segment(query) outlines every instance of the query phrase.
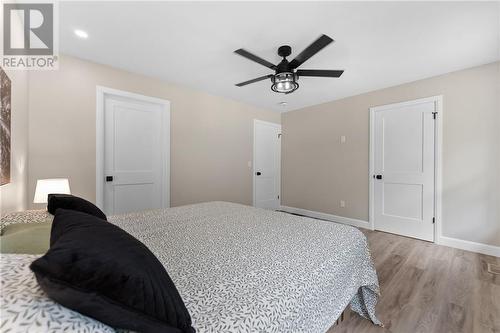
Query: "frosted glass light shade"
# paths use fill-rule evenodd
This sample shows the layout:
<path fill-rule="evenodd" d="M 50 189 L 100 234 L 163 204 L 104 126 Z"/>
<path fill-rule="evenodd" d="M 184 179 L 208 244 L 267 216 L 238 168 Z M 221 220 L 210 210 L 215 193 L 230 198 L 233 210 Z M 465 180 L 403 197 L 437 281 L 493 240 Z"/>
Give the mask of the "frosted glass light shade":
<path fill-rule="evenodd" d="M 57 178 L 53 179 L 41 179 L 37 180 L 37 182 L 34 199 L 33 203 L 47 203 L 47 198 L 48 194 L 70 194 L 70 190 L 69 183 L 68 179 L 64 178 Z"/>

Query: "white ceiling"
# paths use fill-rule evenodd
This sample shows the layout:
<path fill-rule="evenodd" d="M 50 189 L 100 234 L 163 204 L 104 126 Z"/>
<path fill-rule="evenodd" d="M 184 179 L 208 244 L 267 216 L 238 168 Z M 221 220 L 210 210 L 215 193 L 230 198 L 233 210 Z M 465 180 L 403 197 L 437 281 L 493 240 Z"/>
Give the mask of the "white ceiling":
<path fill-rule="evenodd" d="M 176 83 L 257 106 L 280 111 L 292 110 L 403 83 L 495 61 L 500 58 L 500 2 L 308 2 L 174 2 L 60 2 L 60 52 Z M 244 48 L 274 63 L 280 60 L 276 52 L 278 46 L 285 44 L 292 46 L 292 58 L 322 33 L 329 35 L 336 41 L 302 65 L 302 69 L 345 69 L 340 79 L 320 78 L 301 78 L 299 90 L 286 96 L 272 92 L 268 80 L 239 88 L 233 84 L 270 73 L 269 69 L 232 53 L 239 48 Z M 90 37 L 84 41 L 72 33 L 77 28 L 87 31 Z M 286 108 L 277 104 L 283 101 L 289 102 Z"/>

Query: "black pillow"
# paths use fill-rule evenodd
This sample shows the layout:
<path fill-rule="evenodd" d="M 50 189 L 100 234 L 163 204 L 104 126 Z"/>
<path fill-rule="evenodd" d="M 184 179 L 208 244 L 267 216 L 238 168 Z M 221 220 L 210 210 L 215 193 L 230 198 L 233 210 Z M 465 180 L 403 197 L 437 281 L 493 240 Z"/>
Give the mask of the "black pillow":
<path fill-rule="evenodd" d="M 57 209 L 51 231 L 59 235 L 46 254 L 32 263 L 30 267 L 35 274 L 39 284 L 48 296 L 64 306 L 96 319 L 113 327 L 148 333 L 153 332 L 194 332 L 189 314 L 174 284 L 163 266 L 144 244 L 123 230 L 111 223 L 105 223 L 91 215 L 71 210 Z"/>
<path fill-rule="evenodd" d="M 106 215 L 96 206 L 92 203 L 82 198 L 75 196 L 67 194 L 48 194 L 48 202 L 47 209 L 50 213 L 54 215 L 57 209 L 60 208 L 74 210 L 86 213 L 97 217 L 104 220 L 107 220 Z"/>

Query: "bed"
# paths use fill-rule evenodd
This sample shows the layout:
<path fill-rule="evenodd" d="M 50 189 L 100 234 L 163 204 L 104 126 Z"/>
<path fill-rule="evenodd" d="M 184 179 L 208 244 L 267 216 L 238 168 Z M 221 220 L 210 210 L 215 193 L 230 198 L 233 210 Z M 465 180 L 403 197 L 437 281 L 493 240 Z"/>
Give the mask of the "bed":
<path fill-rule="evenodd" d="M 375 315 L 375 307 L 379 294 L 378 282 L 365 236 L 354 227 L 226 202 L 210 202 L 199 204 L 109 217 L 109 221 L 119 226 L 143 242 L 158 258 L 165 267 L 180 293 L 192 317 L 193 325 L 197 332 L 327 332 L 347 306 L 375 324 L 380 324 Z M 58 331 L 65 329 L 82 332 L 115 332 L 112 328 L 63 307 L 49 300 L 40 289 L 28 267 L 37 255 L 1 255 L 1 279 L 2 291 L 0 298 L 2 316 L 0 329 L 5 332 L 10 328 L 20 328 L 30 332 Z"/>

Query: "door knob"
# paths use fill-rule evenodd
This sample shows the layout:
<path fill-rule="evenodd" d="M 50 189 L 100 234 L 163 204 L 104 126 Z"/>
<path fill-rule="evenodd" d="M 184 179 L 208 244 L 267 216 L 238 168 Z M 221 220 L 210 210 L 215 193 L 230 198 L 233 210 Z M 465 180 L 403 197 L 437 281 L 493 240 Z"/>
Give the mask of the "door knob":
<path fill-rule="evenodd" d="M 382 175 L 374 175 L 374 179 L 375 178 L 379 180 L 383 178 Z"/>
<path fill-rule="evenodd" d="M 112 182 L 113 180 L 113 176 L 106 176 L 106 182 Z"/>
<path fill-rule="evenodd" d="M 259 176 L 261 175 L 261 172 L 256 172 L 256 175 Z"/>

